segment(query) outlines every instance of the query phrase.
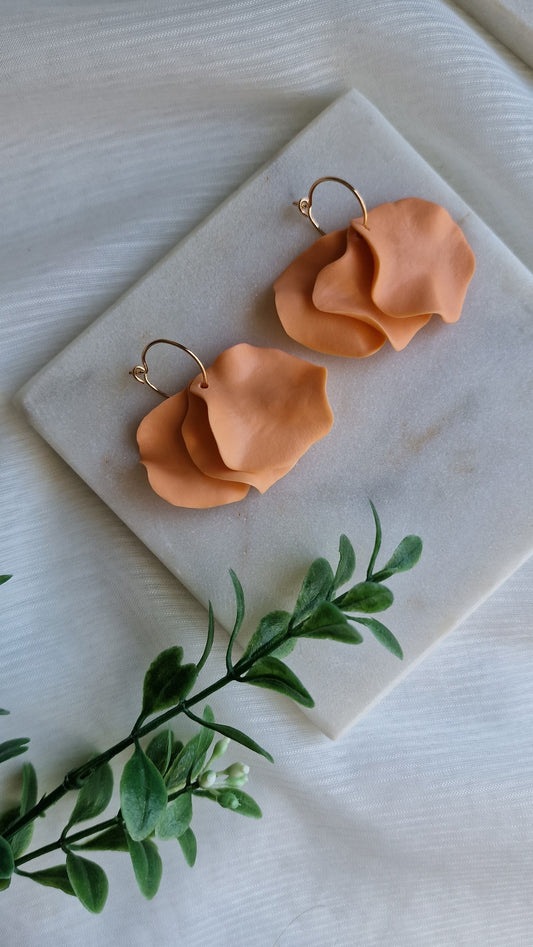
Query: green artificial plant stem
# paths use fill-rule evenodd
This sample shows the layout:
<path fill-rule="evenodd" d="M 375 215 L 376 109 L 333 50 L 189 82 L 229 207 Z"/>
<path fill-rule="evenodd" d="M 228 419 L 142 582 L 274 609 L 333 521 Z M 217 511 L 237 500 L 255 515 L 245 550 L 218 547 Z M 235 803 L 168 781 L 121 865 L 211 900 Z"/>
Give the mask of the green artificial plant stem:
<path fill-rule="evenodd" d="M 122 820 L 120 810 L 116 816 L 69 835 L 62 834 L 59 839 L 16 859 L 15 862 L 16 871 L 22 865 L 30 861 L 47 854 L 65 847 L 69 847 L 87 838 L 98 834 L 108 829 L 122 824 Z M 198 781 L 195 782 L 173 793 L 169 793 L 168 800 L 170 802 L 189 791 L 193 791 L 199 787 Z"/>
<path fill-rule="evenodd" d="M 45 794 L 35 806 L 13 823 L 4 833 L 3 837 L 8 840 L 22 828 L 40 816 L 69 792 L 80 788 L 84 779 L 100 766 L 109 761 L 139 740 L 184 711 L 185 706 L 190 707 L 206 699 L 236 678 L 227 674 L 200 692 L 188 701 L 180 703 L 161 714 L 149 723 L 134 730 L 130 735 L 84 764 L 68 772 L 61 783 L 50 794 Z"/>
<path fill-rule="evenodd" d="M 258 804 L 241 789 L 248 779 L 249 765 L 239 762 L 215 772 L 213 762 L 225 753 L 230 740 L 274 762 L 269 753 L 246 734 L 232 726 L 217 722 L 212 709 L 205 703 L 201 718 L 191 709 L 234 681 L 277 691 L 305 707 L 314 707 L 313 698 L 284 660 L 301 638 L 323 639 L 355 645 L 364 642 L 360 629 L 368 631 L 397 659 L 404 655 L 394 634 L 374 615 L 391 607 L 394 595 L 383 583 L 397 573 L 412 569 L 421 555 L 422 543 L 418 536 L 405 536 L 382 568 L 374 570 L 383 535 L 374 505 L 375 540 L 365 579 L 345 589 L 357 567 L 354 549 L 345 534 L 340 537 L 338 564 L 335 571 L 325 558 L 314 559 L 305 575 L 293 611 L 276 610 L 262 616 L 240 659 L 233 663 L 233 649 L 245 616 L 244 592 L 235 573 L 230 570 L 236 601 L 236 615 L 226 652 L 226 673 L 195 694 L 190 694 L 211 651 L 214 637 L 214 614 L 209 603 L 206 643 L 198 663 L 183 663 L 183 648 L 174 645 L 157 655 L 144 676 L 141 711 L 129 735 L 68 773 L 54 790 L 38 799 L 37 775 L 30 763 L 22 767 L 22 791 L 19 804 L 0 816 L 0 892 L 8 889 L 13 873 L 76 896 L 86 909 L 97 914 L 103 909 L 108 893 L 108 879 L 102 867 L 85 856 L 90 851 L 117 851 L 129 853 L 139 888 L 147 899 L 156 895 L 163 867 L 156 842 L 176 838 L 190 867 L 196 859 L 196 838 L 190 826 L 193 799 L 203 798 L 252 819 L 262 816 Z M 58 839 L 28 852 L 35 820 L 72 790 L 78 794 L 69 820 Z M 120 809 L 114 817 L 93 822 L 109 808 L 113 790 L 113 774 L 108 762 L 130 746 L 134 749 L 123 769 L 120 781 Z M 184 745 L 165 724 L 182 713 L 200 728 Z M 21 868 L 26 863 L 61 849 L 66 862 L 29 873 Z M 0 763 L 26 751 L 29 738 L 23 737 L 0 742 Z M 139 741 L 158 730 L 144 750 Z M 71 830 L 85 820 L 93 823 L 88 828 Z M 220 736 L 208 759 L 208 752 L 216 732 Z"/>
<path fill-rule="evenodd" d="M 27 854 L 15 860 L 15 865 L 17 869 L 23 864 L 29 861 L 62 848 L 63 845 L 71 845 L 89 836 L 117 825 L 119 821 L 119 816 L 106 820 L 96 825 L 73 834 L 59 839 Z"/>
<path fill-rule="evenodd" d="M 231 674 L 227 673 L 219 679 L 188 700 L 181 701 L 146 724 L 134 728 L 129 735 L 89 761 L 68 772 L 61 783 L 50 794 L 45 794 L 35 806 L 12 824 L 4 836 L 8 841 L 17 832 L 49 809 L 69 792 L 80 788 L 83 780 L 101 765 L 109 761 L 139 740 L 196 704 L 204 700 L 233 681 L 240 681 L 243 674 L 262 658 L 269 655 L 290 639 L 298 636 L 305 623 L 305 618 L 289 626 L 289 630 L 277 636 L 258 649 L 248 659 L 244 657 L 236 663 Z"/>

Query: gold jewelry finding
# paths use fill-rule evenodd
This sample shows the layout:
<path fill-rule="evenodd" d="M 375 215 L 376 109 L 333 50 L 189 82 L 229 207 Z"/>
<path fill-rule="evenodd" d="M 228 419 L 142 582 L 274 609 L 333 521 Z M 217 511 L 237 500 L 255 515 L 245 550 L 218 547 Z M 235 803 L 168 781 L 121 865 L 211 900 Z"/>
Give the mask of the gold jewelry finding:
<path fill-rule="evenodd" d="M 153 384 L 148 378 L 148 368 L 146 360 L 147 353 L 152 346 L 160 343 L 164 343 L 172 345 L 182 350 L 192 357 L 198 365 L 202 373 L 203 379 L 201 385 L 202 388 L 208 388 L 208 382 L 207 373 L 203 364 L 195 353 L 180 343 L 167 339 L 155 339 L 146 345 L 141 356 L 141 364 L 135 366 L 129 372 L 134 378 L 138 382 L 145 384 L 164 398 L 171 397 Z"/>
<path fill-rule="evenodd" d="M 316 180 L 312 185 L 307 196 L 293 203 L 305 217 L 307 217 L 320 234 L 324 236 L 325 232 L 321 229 L 312 212 L 312 204 L 313 194 L 317 186 L 324 182 L 330 181 L 338 183 L 347 188 L 356 198 L 359 202 L 363 213 L 363 227 L 368 230 L 370 229 L 367 223 L 367 209 L 363 199 L 359 193 L 350 183 L 345 180 L 335 176 L 323 176 Z"/>

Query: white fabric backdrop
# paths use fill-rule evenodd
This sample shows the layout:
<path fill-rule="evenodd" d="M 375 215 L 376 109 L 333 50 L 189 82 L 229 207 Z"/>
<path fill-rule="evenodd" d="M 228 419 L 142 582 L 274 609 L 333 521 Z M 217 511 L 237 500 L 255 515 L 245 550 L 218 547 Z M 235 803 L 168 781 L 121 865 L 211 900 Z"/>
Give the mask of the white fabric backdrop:
<path fill-rule="evenodd" d="M 458 0 L 459 6 L 474 17 L 490 32 L 527 64 L 533 66 L 533 28 L 532 9 L 530 0 Z"/>
<path fill-rule="evenodd" d="M 531 268 L 533 97 L 530 69 L 451 3 L 434 0 L 272 0 L 264 2 L 205 0 L 168 4 L 1 1 L 0 163 L 3 201 L 0 258 L 3 542 L 0 570 L 16 576 L 1 591 L 3 614 L 1 701 L 12 713 L 2 720 L 2 738 L 32 736 L 31 757 L 49 790 L 70 766 L 123 735 L 136 717 L 143 672 L 158 649 L 179 641 L 192 659 L 203 647 L 204 612 L 16 414 L 10 400 L 17 388 L 334 97 L 353 85 L 365 93 Z M 16 878 L 1 900 L 0 932 L 10 945 L 213 944 L 258 947 L 472 945 L 524 947 L 532 941 L 532 781 L 533 563 L 529 562 L 343 740 L 331 745 L 286 701 L 253 689 L 219 695 L 215 703 L 219 718 L 246 729 L 275 754 L 276 767 L 237 751 L 253 766 L 249 788 L 265 812 L 260 824 L 199 803 L 194 823 L 199 843 L 198 865 L 190 871 L 173 843 L 163 846 L 164 874 L 159 895 L 148 904 L 137 891 L 126 855 L 103 857 L 112 881 L 104 915 L 94 918 L 64 894 Z M 45 844 L 59 825 L 64 808 L 39 825 L 35 841 Z M 16 790 L 19 759 L 2 766 L 8 799 Z M 221 666 L 223 639 L 212 663 Z"/>

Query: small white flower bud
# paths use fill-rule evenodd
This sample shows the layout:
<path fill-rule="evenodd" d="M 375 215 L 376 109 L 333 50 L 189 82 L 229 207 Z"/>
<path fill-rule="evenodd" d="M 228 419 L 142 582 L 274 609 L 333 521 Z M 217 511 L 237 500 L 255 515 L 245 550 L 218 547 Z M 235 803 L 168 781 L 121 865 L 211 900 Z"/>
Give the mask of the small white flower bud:
<path fill-rule="evenodd" d="M 239 808 L 240 804 L 238 799 L 235 794 L 230 791 L 224 789 L 219 791 L 217 795 L 219 804 L 224 808 L 235 810 Z"/>
<path fill-rule="evenodd" d="M 228 777 L 225 785 L 229 788 L 240 788 L 246 784 L 248 780 L 248 776 L 243 774 L 242 776 L 238 777 Z"/>
<path fill-rule="evenodd" d="M 239 779 L 249 774 L 250 768 L 247 764 L 243 764 L 239 762 L 236 762 L 228 767 L 225 771 L 229 778 L 232 779 L 238 778 Z"/>
<path fill-rule="evenodd" d="M 201 788 L 206 789 L 210 788 L 215 783 L 216 777 L 216 773 L 212 770 L 205 770 L 199 777 L 199 784 Z"/>
<path fill-rule="evenodd" d="M 224 755 L 229 745 L 230 741 L 229 737 L 224 737 L 218 741 L 215 745 L 211 756 L 211 760 L 216 759 Z"/>

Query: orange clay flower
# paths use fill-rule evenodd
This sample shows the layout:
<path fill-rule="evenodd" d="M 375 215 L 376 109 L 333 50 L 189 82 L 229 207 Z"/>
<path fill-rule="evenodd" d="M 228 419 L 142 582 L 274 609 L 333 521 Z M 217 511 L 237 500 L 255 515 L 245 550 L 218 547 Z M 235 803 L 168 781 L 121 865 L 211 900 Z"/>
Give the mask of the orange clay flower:
<path fill-rule="evenodd" d="M 475 257 L 460 228 L 442 206 L 416 198 L 407 198 L 396 202 L 379 205 L 368 213 L 368 229 L 363 226 L 362 218 L 354 219 L 347 229 L 326 234 L 292 262 L 274 283 L 277 312 L 286 332 L 293 338 L 309 348 L 329 354 L 357 357 L 365 357 L 377 351 L 387 338 L 395 350 L 402 350 L 436 312 L 446 322 L 453 323 L 459 319 L 466 291 L 475 267 Z"/>
<path fill-rule="evenodd" d="M 150 484 L 156 493 L 173 505 L 191 508 L 205 508 L 228 504 L 243 499 L 252 484 L 262 493 L 290 470 L 313 443 L 326 435 L 331 428 L 333 417 L 325 392 L 326 369 L 275 349 L 259 348 L 243 343 L 232 347 L 221 353 L 207 372 L 208 386 L 202 388 L 202 374 L 197 375 L 184 390 L 162 402 L 143 419 L 136 434 L 141 460 L 146 467 Z"/>

